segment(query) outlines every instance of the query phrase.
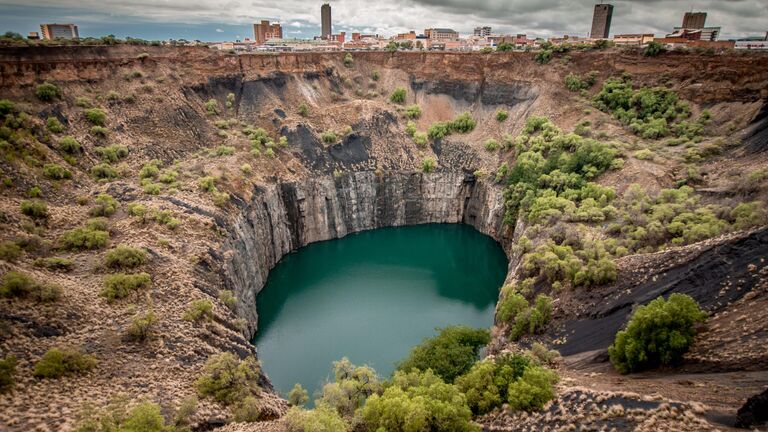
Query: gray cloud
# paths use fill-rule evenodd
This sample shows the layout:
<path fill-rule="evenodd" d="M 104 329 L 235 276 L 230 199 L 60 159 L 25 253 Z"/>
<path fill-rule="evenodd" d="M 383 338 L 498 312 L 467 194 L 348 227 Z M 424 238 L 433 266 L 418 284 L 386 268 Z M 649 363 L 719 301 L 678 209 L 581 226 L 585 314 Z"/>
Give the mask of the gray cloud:
<path fill-rule="evenodd" d="M 452 27 L 465 34 L 470 33 L 475 26 L 491 25 L 497 33 L 526 33 L 533 36 L 586 35 L 589 31 L 594 1 L 578 0 L 391 0 L 384 2 L 372 2 L 368 0 L 332 0 L 334 30 L 364 29 L 386 35 L 413 29 L 419 31 L 427 27 Z M 323 1 L 285 0 L 278 2 L 263 0 L 167 0 L 160 2 L 149 0 L 43 0 L 35 2 L 35 6 L 91 11 L 89 15 L 68 14 L 72 21 L 104 20 L 104 14 L 118 20 L 165 23 L 213 24 L 245 25 L 260 19 L 278 20 L 284 23 L 287 31 L 294 32 L 301 29 L 304 36 L 310 36 L 320 21 L 320 6 Z M 611 33 L 653 32 L 660 35 L 671 31 L 673 27 L 681 23 L 683 13 L 691 8 L 691 2 L 686 0 L 613 0 L 615 8 Z M 698 0 L 693 3 L 694 9 L 708 12 L 707 25 L 722 26 L 724 36 L 758 35 L 768 30 L 768 0 Z M 0 0 L 0 13 L 4 5 L 29 6 L 28 0 Z"/>

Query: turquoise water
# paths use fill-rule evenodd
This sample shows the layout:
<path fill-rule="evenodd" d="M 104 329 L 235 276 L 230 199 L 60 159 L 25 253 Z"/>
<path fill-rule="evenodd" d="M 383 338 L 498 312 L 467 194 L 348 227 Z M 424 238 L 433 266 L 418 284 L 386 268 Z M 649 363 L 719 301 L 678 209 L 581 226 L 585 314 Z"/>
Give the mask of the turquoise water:
<path fill-rule="evenodd" d="M 259 320 L 255 341 L 263 368 L 277 389 L 284 395 L 298 382 L 313 396 L 330 376 L 331 363 L 346 355 L 354 364 L 369 364 L 383 377 L 388 377 L 394 369 L 394 363 L 407 355 L 410 349 L 424 338 L 435 334 L 434 328 L 459 324 L 488 328 L 492 325 L 495 302 L 506 273 L 507 260 L 499 244 L 467 225 L 432 224 L 415 226 L 379 229 L 351 235 L 341 239 L 312 244 L 284 257 L 270 273 L 267 284 L 257 297 Z"/>

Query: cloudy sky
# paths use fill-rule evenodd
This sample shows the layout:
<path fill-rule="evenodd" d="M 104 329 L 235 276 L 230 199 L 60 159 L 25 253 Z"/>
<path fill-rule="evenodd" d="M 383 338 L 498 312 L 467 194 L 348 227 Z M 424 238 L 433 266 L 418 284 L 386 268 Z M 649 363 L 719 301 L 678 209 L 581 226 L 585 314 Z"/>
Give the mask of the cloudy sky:
<path fill-rule="evenodd" d="M 252 37 L 252 23 L 261 19 L 277 20 L 283 24 L 284 36 L 306 38 L 319 34 L 321 1 L 288 0 L 0 0 L 0 32 L 13 31 L 26 35 L 30 31 L 39 31 L 39 24 L 45 22 L 73 22 L 79 26 L 81 36 L 99 36 L 110 34 L 151 39 L 197 39 L 207 41 L 230 40 Z M 426 27 L 451 27 L 463 34 L 470 33 L 475 26 L 490 25 L 495 33 L 525 33 L 531 36 L 559 36 L 564 34 L 586 36 L 589 31 L 594 0 L 331 0 L 334 31 L 376 33 L 387 36 L 412 29 L 420 33 Z M 723 38 L 763 35 L 768 31 L 768 0 L 613 0 L 615 6 L 611 34 L 620 33 L 653 32 L 658 35 L 670 32 L 674 26 L 681 24 L 683 12 L 693 10 L 708 11 L 707 25 L 722 27 Z"/>

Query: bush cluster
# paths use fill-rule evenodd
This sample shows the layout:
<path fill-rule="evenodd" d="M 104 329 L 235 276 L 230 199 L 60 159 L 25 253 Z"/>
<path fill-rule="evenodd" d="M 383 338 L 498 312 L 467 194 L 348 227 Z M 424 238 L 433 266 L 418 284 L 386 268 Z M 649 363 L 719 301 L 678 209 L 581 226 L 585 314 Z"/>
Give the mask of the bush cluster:
<path fill-rule="evenodd" d="M 46 177 L 53 180 L 57 180 L 68 179 L 72 178 L 72 173 L 65 168 L 55 163 L 45 164 L 43 168 L 43 172 Z"/>
<path fill-rule="evenodd" d="M 100 296 L 104 297 L 109 301 L 125 298 L 131 293 L 140 289 L 150 288 L 152 281 L 150 275 L 144 272 L 136 274 L 129 274 L 119 273 L 106 276 L 104 282 L 104 287 L 100 292 Z"/>
<path fill-rule="evenodd" d="M 99 126 L 104 126 L 106 121 L 106 113 L 102 109 L 98 108 L 92 108 L 84 110 L 84 115 L 86 119 L 94 125 Z"/>
<path fill-rule="evenodd" d="M 209 396 L 216 400 L 225 404 L 233 404 L 250 396 L 256 396 L 261 392 L 258 383 L 261 372 L 259 362 L 251 356 L 241 360 L 231 353 L 226 352 L 209 357 L 204 367 L 202 375 L 195 381 L 195 386 L 200 396 Z"/>
<path fill-rule="evenodd" d="M 139 314 L 135 315 L 126 330 L 126 336 L 131 340 L 137 342 L 143 342 L 149 340 L 152 336 L 157 319 L 153 311 L 151 310 L 143 314 Z"/>
<path fill-rule="evenodd" d="M 118 202 L 109 194 L 99 194 L 94 201 L 96 205 L 89 210 L 89 215 L 97 217 L 107 217 L 113 215 L 116 211 L 118 206 Z"/>
<path fill-rule="evenodd" d="M 126 158 L 128 156 L 129 152 L 128 148 L 125 146 L 115 144 L 110 146 L 102 147 L 96 147 L 94 150 L 97 155 L 101 158 L 107 162 L 111 163 L 115 163 L 122 159 Z"/>
<path fill-rule="evenodd" d="M 44 201 L 36 200 L 23 200 L 20 205 L 20 209 L 23 214 L 30 217 L 34 219 L 44 219 L 48 217 L 48 211 L 47 206 Z"/>
<path fill-rule="evenodd" d="M 77 154 L 81 152 L 82 148 L 81 144 L 74 138 L 70 136 L 63 136 L 59 141 L 59 149 L 63 152 L 69 155 L 73 155 Z"/>
<path fill-rule="evenodd" d="M 146 263 L 148 259 L 147 253 L 144 250 L 122 245 L 120 245 L 105 254 L 104 261 L 104 265 L 109 268 L 118 269 L 131 269 L 137 267 Z"/>
<path fill-rule="evenodd" d="M 534 334 L 541 333 L 552 318 L 553 302 L 552 298 L 543 294 L 537 296 L 533 305 L 530 305 L 528 301 L 522 294 L 515 292 L 509 284 L 502 289 L 502 299 L 498 302 L 496 316 L 498 321 L 508 324 L 511 328 L 510 339 L 515 340 L 526 334 Z"/>
<path fill-rule="evenodd" d="M 439 122 L 432 124 L 429 128 L 427 133 L 429 138 L 434 140 L 443 138 L 453 133 L 467 133 L 473 131 L 476 125 L 476 120 L 474 120 L 468 112 L 465 112 L 455 118 L 454 120 L 446 122 Z"/>
<path fill-rule="evenodd" d="M 203 299 L 199 299 L 191 302 L 187 310 L 183 315 L 183 319 L 192 322 L 199 322 L 204 321 L 208 322 L 212 321 L 214 317 L 213 308 L 213 304 L 209 300 Z"/>
<path fill-rule="evenodd" d="M 617 333 L 615 340 L 608 350 L 611 362 L 620 373 L 627 373 L 664 365 L 677 365 L 692 343 L 696 333 L 695 325 L 705 320 L 707 315 L 689 295 L 673 293 L 666 302 L 661 296 L 644 306 L 637 307 L 625 329 Z"/>
<path fill-rule="evenodd" d="M 0 283 L 0 297 L 23 298 L 28 298 L 40 302 L 52 302 L 57 300 L 61 297 L 62 289 L 58 286 L 49 282 L 41 283 L 36 281 L 31 277 L 25 273 L 14 271 L 9 271 L 4 274 Z"/>
<path fill-rule="evenodd" d="M 70 259 L 63 258 L 57 257 L 42 257 L 38 258 L 33 262 L 34 266 L 39 267 L 45 268 L 51 270 L 66 271 L 70 271 L 74 266 L 74 262 Z"/>
<path fill-rule="evenodd" d="M 118 174 L 116 170 L 107 163 L 103 163 L 95 165 L 91 168 L 90 172 L 93 177 L 98 180 L 109 180 L 117 178 Z"/>
<path fill-rule="evenodd" d="M 587 89 L 592 87 L 597 81 L 598 73 L 595 71 L 593 71 L 583 77 L 575 74 L 571 73 L 565 77 L 565 85 L 570 91 L 575 92 Z"/>
<path fill-rule="evenodd" d="M 61 95 L 60 89 L 54 84 L 49 82 L 37 85 L 35 93 L 39 100 L 47 102 L 51 101 L 60 97 Z"/>
<path fill-rule="evenodd" d="M 104 229 L 98 229 L 102 227 L 86 226 L 67 231 L 61 236 L 60 241 L 61 247 L 66 250 L 77 251 L 99 249 L 107 245 L 109 237 L 109 232 Z"/>
<path fill-rule="evenodd" d="M 398 89 L 394 90 L 390 96 L 390 101 L 394 103 L 401 104 L 405 102 L 406 96 L 407 94 L 406 89 L 402 88 L 396 88 Z"/>
<path fill-rule="evenodd" d="M 97 364 L 96 358 L 73 348 L 50 348 L 35 365 L 34 370 L 34 376 L 41 378 L 58 378 L 63 376 L 82 373 L 94 368 Z"/>
<path fill-rule="evenodd" d="M 421 109 L 418 105 L 414 104 L 407 107 L 406 108 L 405 112 L 405 116 L 410 119 L 415 119 L 420 117 L 422 113 Z"/>
<path fill-rule="evenodd" d="M 16 371 L 17 360 L 15 356 L 11 355 L 6 355 L 4 358 L 0 358 L 0 395 L 13 387 L 15 381 L 14 379 L 14 375 Z"/>
<path fill-rule="evenodd" d="M 438 335 L 425 340 L 411 350 L 409 356 L 397 365 L 398 370 L 407 371 L 418 369 L 424 371 L 430 369 L 442 379 L 450 383 L 457 377 L 466 372 L 478 358 L 480 348 L 486 345 L 490 340 L 490 335 L 486 329 L 474 329 L 464 326 L 454 326 L 440 329 Z"/>

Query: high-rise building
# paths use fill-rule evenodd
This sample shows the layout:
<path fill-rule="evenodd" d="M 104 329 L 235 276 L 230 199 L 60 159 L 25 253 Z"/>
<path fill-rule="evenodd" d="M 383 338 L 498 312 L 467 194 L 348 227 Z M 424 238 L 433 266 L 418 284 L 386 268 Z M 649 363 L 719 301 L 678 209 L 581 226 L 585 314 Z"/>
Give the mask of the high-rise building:
<path fill-rule="evenodd" d="M 487 26 L 482 26 L 484 27 L 476 27 L 474 30 L 474 36 L 482 37 L 486 37 L 491 35 L 491 27 Z"/>
<path fill-rule="evenodd" d="M 78 27 L 73 24 L 41 24 L 40 27 L 43 38 L 47 40 L 62 39 L 79 39 Z"/>
<path fill-rule="evenodd" d="M 607 39 L 609 36 L 611 22 L 613 9 L 613 5 L 609 4 L 598 4 L 595 5 L 590 37 L 593 38 Z"/>
<path fill-rule="evenodd" d="M 321 6 L 321 37 L 325 39 L 329 38 L 332 34 L 331 11 L 330 5 L 326 3 Z"/>
<path fill-rule="evenodd" d="M 686 12 L 684 15 L 683 22 L 681 27 L 687 29 L 704 29 L 705 25 L 707 14 L 706 12 Z"/>
<path fill-rule="evenodd" d="M 267 40 L 272 39 L 279 39 L 283 38 L 281 25 L 278 23 L 270 24 L 270 22 L 266 20 L 262 20 L 261 22 L 253 25 L 254 29 L 254 38 L 257 44 L 260 45 L 264 44 Z"/>

